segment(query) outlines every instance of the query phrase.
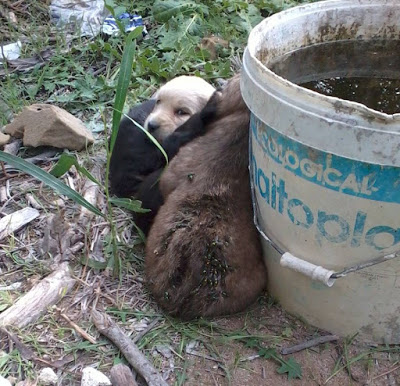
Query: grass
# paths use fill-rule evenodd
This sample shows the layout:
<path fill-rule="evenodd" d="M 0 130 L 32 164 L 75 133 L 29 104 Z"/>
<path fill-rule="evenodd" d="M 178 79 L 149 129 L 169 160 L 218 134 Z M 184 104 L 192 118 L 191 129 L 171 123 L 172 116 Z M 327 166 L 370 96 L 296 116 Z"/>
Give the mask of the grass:
<path fill-rule="evenodd" d="M 170 5 L 173 1 L 155 1 L 154 8 L 146 1 L 135 1 L 134 7 L 142 15 L 149 26 L 149 38 L 138 44 L 130 82 L 128 104 L 149 98 L 161 82 L 183 73 L 196 74 L 210 80 L 231 75 L 230 60 L 233 56 L 241 54 L 245 45 L 248 33 L 253 25 L 269 14 L 296 4 L 302 1 L 269 0 L 243 1 L 203 1 L 199 7 L 189 11 L 184 8 L 189 1 L 174 1 L 182 5 L 166 16 L 157 11 L 162 4 Z M 99 108 L 110 109 L 113 103 L 125 40 L 123 36 L 114 37 L 107 40 L 100 36 L 93 39 L 77 38 L 70 40 L 52 28 L 44 6 L 39 0 L 32 1 L 33 17 L 23 12 L 15 14 L 20 22 L 18 31 L 2 26 L 7 41 L 15 41 L 25 35 L 22 56 L 28 58 L 43 54 L 44 49 L 53 54 L 45 64 L 37 63 L 35 67 L 24 73 L 12 73 L 13 68 L 8 68 L 10 75 L 1 79 L 0 97 L 8 111 L 0 111 L 0 124 L 6 124 L 9 110 L 16 113 L 25 105 L 37 102 L 52 102 L 73 113 L 86 117 L 96 112 Z M 219 58 L 210 61 L 208 52 L 197 48 L 202 36 L 215 34 L 230 41 L 229 48 L 222 50 Z M 125 0 L 118 2 L 118 11 L 133 11 L 133 3 Z"/>
<path fill-rule="evenodd" d="M 273 13 L 303 2 L 291 0 L 256 0 L 252 1 L 224 0 L 195 2 L 178 0 L 148 1 L 106 1 L 115 13 L 135 10 L 143 16 L 149 31 L 148 39 L 135 42 L 131 75 L 121 75 L 124 50 L 132 39 L 123 34 L 107 39 L 101 36 L 90 39 L 79 37 L 71 38 L 56 31 L 50 22 L 45 1 L 32 0 L 29 10 L 23 7 L 14 9 L 18 22 L 16 28 L 6 22 L 0 25 L 0 44 L 21 39 L 23 43 L 22 58 L 42 58 L 49 54 L 47 61 L 38 60 L 29 70 L 19 72 L 11 64 L 0 69 L 0 126 L 5 124 L 26 105 L 42 102 L 55 104 L 80 117 L 96 134 L 96 144 L 85 152 L 76 155 L 79 165 L 88 170 L 100 160 L 105 163 L 108 128 L 117 126 L 120 111 L 126 111 L 128 106 L 149 98 L 161 83 L 179 74 L 196 74 L 216 84 L 218 78 L 229 78 L 236 68 L 231 62 L 242 54 L 249 31 L 261 19 Z M 79 384 L 81 369 L 88 364 L 107 372 L 113 364 L 124 360 L 116 348 L 96 332 L 87 313 L 94 303 L 105 310 L 133 337 L 156 319 L 156 324 L 139 339 L 138 346 L 164 371 L 172 370 L 169 380 L 174 385 L 214 383 L 216 377 L 224 384 L 238 384 L 241 380 L 238 375 L 244 369 L 260 383 L 260 369 L 267 365 L 273 374 L 278 369 L 294 378 L 298 370 L 292 361 L 279 355 L 279 346 L 319 333 L 288 316 L 284 316 L 271 298 L 262 298 L 257 308 L 233 317 L 185 323 L 163 315 L 148 295 L 143 285 L 143 255 L 138 237 L 131 232 L 132 225 L 129 215 L 121 209 L 107 207 L 112 216 L 108 223 L 116 224 L 111 233 L 99 225 L 103 219 L 95 220 L 92 228 L 99 226 L 105 262 L 118 251 L 120 279 L 116 280 L 103 270 L 107 264 L 88 259 L 93 242 L 93 229 L 82 230 L 86 249 L 73 260 L 73 271 L 79 282 L 75 290 L 58 306 L 86 331 L 96 338 L 96 345 L 87 342 L 52 308 L 38 322 L 15 332 L 24 346 L 33 351 L 36 359 L 25 359 L 20 350 L 4 341 L 0 342 L 0 374 L 17 380 L 36 379 L 39 369 L 56 359 L 55 368 L 60 374 L 60 385 Z M 16 237 L 10 237 L 0 253 L 0 286 L 20 281 L 24 285 L 17 291 L 0 291 L 0 311 L 11 304 L 49 271 L 49 262 L 34 249 L 43 235 L 45 224 L 41 218 Z M 354 348 L 355 340 L 344 341 L 341 353 L 332 359 L 331 367 L 324 373 L 324 381 L 334 381 L 345 372 L 361 369 L 376 373 L 375 360 L 388 366 L 399 361 L 398 346 L 378 348 Z M 35 181 L 23 187 L 23 176 L 11 180 L 13 191 L 19 194 L 18 199 L 9 200 L 2 210 L 10 211 L 25 205 L 25 192 L 32 193 L 48 213 L 60 213 L 60 209 L 48 206 L 52 193 Z M 200 48 L 201 38 L 213 34 L 229 41 L 228 47 L 219 47 L 217 59 L 211 59 L 209 52 Z M 77 210 L 74 204 L 66 204 L 65 217 L 73 220 Z M 115 95 L 124 85 L 127 89 L 126 104 L 124 94 L 115 110 Z M 157 351 L 158 346 L 167 346 L 171 351 L 171 358 L 167 358 Z M 187 350 L 191 342 L 197 342 L 196 351 L 201 357 L 190 355 Z M 261 355 L 261 359 L 247 360 L 255 354 Z M 306 379 L 316 379 L 317 369 Z M 286 381 L 287 375 L 277 375 L 279 380 Z M 0 11 L 7 10 L 7 3 L 0 5 Z M 318 364 L 319 353 L 312 359 Z M 102 176 L 101 184 L 105 185 L 106 179 Z M 72 172 L 70 176 L 81 182 Z"/>

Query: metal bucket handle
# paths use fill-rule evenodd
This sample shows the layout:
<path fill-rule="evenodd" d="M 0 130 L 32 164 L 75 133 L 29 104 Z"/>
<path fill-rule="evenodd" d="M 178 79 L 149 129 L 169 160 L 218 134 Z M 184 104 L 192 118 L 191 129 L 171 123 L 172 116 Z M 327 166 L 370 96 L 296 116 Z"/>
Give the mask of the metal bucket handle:
<path fill-rule="evenodd" d="M 257 215 L 258 211 L 258 207 L 255 197 L 255 192 L 253 179 L 251 177 L 253 174 L 253 165 L 249 156 L 250 185 L 253 210 L 253 220 L 256 228 L 265 241 L 269 243 L 281 256 L 280 261 L 281 266 L 286 267 L 309 277 L 313 280 L 319 281 L 323 283 L 328 287 L 332 287 L 336 280 L 345 276 L 350 273 L 359 271 L 363 269 L 392 259 L 400 256 L 400 250 L 390 254 L 382 255 L 363 263 L 349 267 L 337 272 L 325 268 L 311 263 L 303 259 L 297 257 L 289 252 L 283 250 L 274 242 L 268 237 L 259 224 Z M 249 155 L 253 155 L 252 148 L 252 140 L 251 131 L 250 129 L 249 138 Z"/>

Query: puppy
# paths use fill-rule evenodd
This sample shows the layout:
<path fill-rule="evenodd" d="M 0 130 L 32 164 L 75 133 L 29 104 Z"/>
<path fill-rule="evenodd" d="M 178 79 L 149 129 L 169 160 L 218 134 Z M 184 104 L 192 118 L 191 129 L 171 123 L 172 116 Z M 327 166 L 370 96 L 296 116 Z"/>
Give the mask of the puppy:
<path fill-rule="evenodd" d="M 185 122 L 193 115 L 201 110 L 215 91 L 214 87 L 201 78 L 194 76 L 180 76 L 173 79 L 160 88 L 155 97 L 156 101 L 156 106 L 146 120 L 145 125 L 146 129 L 159 140 L 163 140 Z"/>
<path fill-rule="evenodd" d="M 266 271 L 263 261 L 260 241 L 253 220 L 248 164 L 249 112 L 241 96 L 239 76 L 235 76 L 221 92 L 217 92 L 210 101 L 216 105 L 215 115 L 208 121 L 204 120 L 206 134 L 194 140 L 181 149 L 161 177 L 160 184 L 161 193 L 165 202 L 158 212 L 148 237 L 146 248 L 145 270 L 148 287 L 159 304 L 170 314 L 186 319 L 202 316 L 208 317 L 238 312 L 253 303 L 266 284 Z"/>
<path fill-rule="evenodd" d="M 127 115 L 141 125 L 146 127 L 161 143 L 167 155 L 169 160 L 173 158 L 181 146 L 198 136 L 203 134 L 204 130 L 203 119 L 209 119 L 214 113 L 213 107 L 203 109 L 215 89 L 201 78 L 190 76 L 181 76 L 170 81 L 157 92 L 156 99 L 147 101 L 131 109 Z M 158 180 L 166 163 L 165 157 L 145 133 L 141 130 L 128 118 L 124 118 L 121 122 L 110 162 L 110 185 L 112 193 L 120 197 L 134 197 L 142 201 L 142 208 L 151 209 L 150 213 L 134 214 L 135 223 L 146 235 L 159 208 L 163 201 L 158 189 Z M 178 125 L 179 129 L 172 125 Z"/>
<path fill-rule="evenodd" d="M 163 145 L 163 141 L 181 125 L 197 112 L 201 111 L 215 90 L 212 86 L 202 79 L 194 76 L 180 76 L 170 81 L 160 88 L 155 98 L 133 107 L 127 115 L 132 119 L 124 117 L 121 121 L 110 162 L 110 185 L 112 193 L 120 197 L 133 197 L 139 189 L 140 185 L 146 177 L 166 164 L 165 158 L 159 150 L 143 131 L 134 124 L 131 119 L 143 126 Z M 168 155 L 171 159 L 172 152 Z"/>
<path fill-rule="evenodd" d="M 212 97 L 204 109 L 199 113 L 193 115 L 174 132 L 163 141 L 163 145 L 164 149 L 167 154 L 169 159 L 172 159 L 178 152 L 181 147 L 195 138 L 204 134 L 208 126 L 204 124 L 212 121 L 216 113 L 216 106 L 214 102 L 214 97 Z M 158 211 L 164 201 L 159 188 L 159 181 L 164 169 L 164 165 L 144 178 L 143 182 L 139 186 L 138 190 L 135 197 L 142 202 L 142 207 L 151 210 L 147 213 L 135 213 L 133 217 L 136 225 L 147 235 Z M 161 160 L 166 161 L 163 157 Z"/>

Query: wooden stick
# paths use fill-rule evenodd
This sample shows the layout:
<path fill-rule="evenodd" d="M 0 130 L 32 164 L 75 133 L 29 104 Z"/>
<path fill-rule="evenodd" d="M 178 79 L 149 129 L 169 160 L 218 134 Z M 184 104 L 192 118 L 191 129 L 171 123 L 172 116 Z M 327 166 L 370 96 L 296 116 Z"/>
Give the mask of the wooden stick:
<path fill-rule="evenodd" d="M 87 179 L 82 190 L 84 198 L 90 203 L 94 206 L 96 206 L 100 190 L 98 185 L 90 179 Z M 94 217 L 93 213 L 84 207 L 81 207 L 81 212 L 79 217 L 79 221 L 82 226 L 85 226 L 90 220 L 90 219 Z M 101 174 L 99 166 L 95 166 L 91 172 L 92 176 L 93 175 L 97 180 Z"/>
<path fill-rule="evenodd" d="M 35 355 L 33 351 L 28 346 L 21 342 L 21 340 L 14 334 L 8 331 L 4 328 L 0 328 L 0 334 L 6 335 L 14 344 L 17 349 L 23 358 L 27 360 L 33 360 L 35 359 Z"/>
<path fill-rule="evenodd" d="M 3 203 L 8 200 L 7 189 L 7 187 L 5 186 L 1 186 L 0 189 L 0 203 Z"/>
<path fill-rule="evenodd" d="M 121 363 L 112 367 L 110 371 L 110 379 L 112 383 L 113 386 L 137 386 L 137 384 L 129 367 Z"/>
<path fill-rule="evenodd" d="M 301 351 L 305 349 L 319 345 L 327 342 L 336 341 L 340 338 L 339 337 L 335 335 L 328 335 L 324 336 L 321 336 L 317 338 L 307 341 L 306 341 L 294 346 L 281 349 L 281 353 L 282 355 L 286 355 Z"/>
<path fill-rule="evenodd" d="M 0 240 L 13 233 L 17 231 L 30 222 L 37 218 L 40 214 L 38 210 L 30 207 L 26 207 L 26 208 L 19 210 L 4 217 L 0 221 Z"/>
<path fill-rule="evenodd" d="M 111 340 L 120 350 L 127 360 L 133 367 L 146 381 L 149 386 L 168 386 L 159 373 L 142 353 L 129 337 L 127 337 L 121 329 L 113 322 L 109 316 L 94 309 L 93 308 L 92 313 L 93 321 L 99 332 Z"/>
<path fill-rule="evenodd" d="M 71 290 L 75 283 L 75 281 L 70 274 L 68 263 L 64 262 L 58 268 L 58 269 L 46 277 L 38 283 L 12 306 L 0 314 L 0 326 L 5 326 L 10 325 L 21 328 L 35 321 L 51 306 L 55 304 Z"/>
<path fill-rule="evenodd" d="M 215 358 L 212 357 L 198 352 L 194 350 L 190 350 L 186 349 L 186 353 L 190 355 L 191 355 L 208 360 L 218 363 L 222 363 L 222 360 Z"/>
<path fill-rule="evenodd" d="M 27 195 L 26 193 L 26 198 L 31 207 L 36 208 L 34 209 L 41 210 L 42 208 L 42 207 L 36 199 L 32 194 L 28 193 Z"/>
<path fill-rule="evenodd" d="M 94 337 L 93 337 L 87 333 L 79 326 L 74 322 L 64 313 L 62 311 L 60 308 L 56 307 L 56 310 L 60 312 L 60 316 L 68 322 L 72 328 L 74 328 L 83 338 L 87 340 L 91 343 L 93 344 L 97 344 L 97 343 Z"/>
<path fill-rule="evenodd" d="M 372 380 L 374 380 L 381 377 L 385 376 L 399 369 L 400 367 L 400 365 L 396 366 L 383 373 L 380 374 L 372 378 Z"/>

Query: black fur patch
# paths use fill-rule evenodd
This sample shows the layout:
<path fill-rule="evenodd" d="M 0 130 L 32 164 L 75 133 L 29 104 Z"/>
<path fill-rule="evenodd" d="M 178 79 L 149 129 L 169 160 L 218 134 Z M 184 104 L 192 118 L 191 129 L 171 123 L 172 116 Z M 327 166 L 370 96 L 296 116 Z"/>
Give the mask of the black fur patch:
<path fill-rule="evenodd" d="M 142 202 L 142 208 L 152 209 L 147 213 L 134 215 L 136 224 L 147 234 L 155 216 L 163 201 L 158 185 L 159 179 L 166 164 L 165 158 L 160 151 L 151 141 L 144 132 L 126 117 L 121 121 L 110 163 L 110 184 L 112 193 L 120 197 L 134 197 Z M 180 148 L 195 138 L 205 134 L 205 127 L 216 117 L 216 98 L 214 94 L 202 111 L 194 115 L 161 143 L 170 160 L 177 154 Z M 155 100 L 150 100 L 132 108 L 128 115 L 137 122 L 143 126 L 144 122 L 155 106 Z"/>
<path fill-rule="evenodd" d="M 138 128 L 133 122 L 126 117 L 121 120 L 119 129 L 110 162 L 110 185 L 112 193 L 120 197 L 130 197 L 134 196 L 145 177 L 164 165 L 162 154 L 160 152 L 143 131 Z M 127 115 L 143 126 L 146 119 L 153 109 L 155 105 L 155 100 L 149 100 L 132 108 Z"/>

